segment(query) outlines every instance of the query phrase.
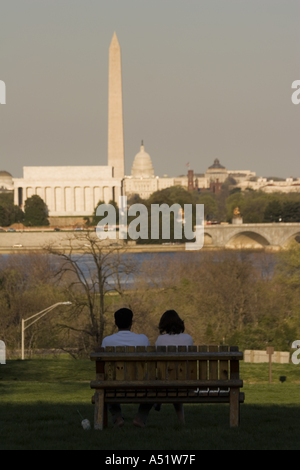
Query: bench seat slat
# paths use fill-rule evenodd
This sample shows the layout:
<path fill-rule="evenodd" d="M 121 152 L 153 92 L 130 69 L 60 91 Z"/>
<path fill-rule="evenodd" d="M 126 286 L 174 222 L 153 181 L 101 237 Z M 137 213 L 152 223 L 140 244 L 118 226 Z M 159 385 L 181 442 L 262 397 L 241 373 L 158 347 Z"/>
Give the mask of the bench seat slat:
<path fill-rule="evenodd" d="M 113 390 L 109 389 L 104 391 L 105 395 L 105 398 L 130 398 L 138 396 L 140 397 L 163 398 L 177 398 L 184 399 L 187 397 L 194 397 L 215 396 L 230 397 L 230 391 L 224 392 L 225 391 L 216 390 L 196 391 L 192 389 L 185 390 L 185 389 L 180 390 L 168 389 L 163 388 L 161 389 L 139 389 L 139 392 L 129 390 L 119 389 L 115 389 Z"/>
<path fill-rule="evenodd" d="M 202 387 L 208 388 L 213 387 L 220 387 L 233 388 L 231 387 L 239 388 L 243 387 L 243 381 L 238 379 L 234 380 L 198 380 L 176 381 L 161 380 L 149 381 L 137 381 L 133 382 L 121 381 L 111 381 L 107 380 L 103 381 L 91 381 L 91 389 L 118 389 L 116 388 L 133 389 L 141 388 L 148 389 L 157 388 L 157 389 L 165 387 L 178 389 L 176 388 L 194 388 L 196 389 Z"/>
<path fill-rule="evenodd" d="M 169 398 L 161 397 L 159 400 L 161 404 L 180 403 L 196 404 L 203 403 L 230 403 L 230 396 L 197 396 L 193 397 L 191 396 L 181 397 L 167 397 Z M 130 404 L 150 403 L 155 404 L 157 403 L 157 397 L 147 397 L 132 398 L 128 397 L 129 398 L 120 399 L 119 397 L 111 398 L 105 398 L 105 401 L 109 404 L 119 403 Z M 245 399 L 244 393 L 239 393 L 239 403 L 244 403 Z"/>

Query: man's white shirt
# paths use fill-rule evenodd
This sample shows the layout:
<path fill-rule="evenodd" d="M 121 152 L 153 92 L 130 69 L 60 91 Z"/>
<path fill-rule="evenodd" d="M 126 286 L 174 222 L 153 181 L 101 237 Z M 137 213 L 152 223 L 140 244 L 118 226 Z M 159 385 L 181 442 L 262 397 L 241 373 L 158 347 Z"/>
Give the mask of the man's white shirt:
<path fill-rule="evenodd" d="M 147 337 L 143 334 L 137 334 L 130 331 L 119 331 L 118 333 L 114 334 L 103 339 L 102 346 L 104 347 L 131 346 L 144 346 L 146 347 L 151 345 Z"/>

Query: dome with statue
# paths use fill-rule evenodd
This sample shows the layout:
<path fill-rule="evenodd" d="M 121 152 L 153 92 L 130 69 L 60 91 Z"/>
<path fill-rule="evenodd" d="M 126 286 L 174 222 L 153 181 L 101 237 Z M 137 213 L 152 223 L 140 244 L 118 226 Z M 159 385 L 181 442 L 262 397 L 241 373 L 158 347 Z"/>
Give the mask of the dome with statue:
<path fill-rule="evenodd" d="M 226 168 L 222 165 L 221 165 L 220 161 L 217 157 L 214 161 L 213 165 L 212 165 L 207 169 L 206 174 L 207 181 L 210 183 L 216 183 L 214 182 L 224 183 L 228 177 L 228 172 Z"/>
<path fill-rule="evenodd" d="M 133 178 L 154 178 L 155 176 L 151 158 L 149 154 L 145 151 L 143 140 L 140 148 L 140 152 L 136 154 L 133 164 L 131 174 Z"/>

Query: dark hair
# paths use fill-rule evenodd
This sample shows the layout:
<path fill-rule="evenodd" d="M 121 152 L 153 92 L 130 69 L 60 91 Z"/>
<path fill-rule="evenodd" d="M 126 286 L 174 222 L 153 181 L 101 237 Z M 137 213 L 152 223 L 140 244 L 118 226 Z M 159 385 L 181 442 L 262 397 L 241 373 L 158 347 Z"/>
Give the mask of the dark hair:
<path fill-rule="evenodd" d="M 165 332 L 168 334 L 179 334 L 184 332 L 185 331 L 185 327 L 184 322 L 179 316 L 176 311 L 172 310 L 169 310 L 164 313 L 161 318 L 159 325 L 160 334 L 163 334 Z"/>
<path fill-rule="evenodd" d="M 127 329 L 131 327 L 132 323 L 133 316 L 133 312 L 129 309 L 125 308 L 123 308 L 115 312 L 114 318 L 115 316 L 115 322 L 116 326 L 120 329 Z"/>

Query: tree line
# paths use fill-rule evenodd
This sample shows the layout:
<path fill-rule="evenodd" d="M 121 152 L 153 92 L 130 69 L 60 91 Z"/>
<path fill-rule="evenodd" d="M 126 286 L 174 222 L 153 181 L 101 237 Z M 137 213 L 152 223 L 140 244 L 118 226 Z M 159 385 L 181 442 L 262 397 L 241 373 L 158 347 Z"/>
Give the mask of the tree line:
<path fill-rule="evenodd" d="M 204 204 L 205 220 L 210 221 L 231 223 L 235 207 L 239 207 L 244 223 L 300 223 L 300 193 L 274 193 L 270 194 L 260 191 L 247 190 L 242 192 L 237 188 L 232 189 L 228 182 L 223 184 L 220 194 L 189 192 L 181 187 L 173 187 L 158 191 L 151 195 L 149 199 L 144 200 L 137 195 L 131 195 L 128 199 L 129 206 L 136 204 L 144 204 L 151 215 L 151 204 L 166 204 L 170 207 L 174 204 L 179 204 L 183 209 L 185 204 L 192 204 L 194 208 L 194 220 L 196 212 L 195 208 L 196 204 Z M 39 227 L 49 225 L 47 205 L 39 196 L 35 195 L 25 201 L 24 211 L 18 206 L 14 205 L 13 195 L 2 193 L 0 197 L 0 226 L 7 227 L 15 223 L 22 223 L 26 226 Z M 91 225 L 96 226 L 100 219 L 96 214 L 97 207 L 105 202 L 99 201 L 91 217 L 85 217 L 87 226 Z M 117 202 L 109 201 L 113 205 L 118 210 Z M 172 232 L 170 241 L 176 241 Z M 151 230 L 151 221 L 149 217 L 149 234 Z M 171 213 L 171 221 L 173 226 L 173 217 Z M 119 223 L 117 210 L 117 224 Z M 129 224 L 132 219 L 128 218 Z M 159 242 L 164 241 L 160 238 Z"/>
<path fill-rule="evenodd" d="M 259 191 L 246 191 L 244 192 L 234 192 L 226 198 L 226 221 L 230 223 L 233 213 L 235 207 L 239 207 L 245 223 L 277 223 L 281 222 L 286 223 L 300 223 L 300 193 L 274 193 L 270 194 Z"/>
<path fill-rule="evenodd" d="M 296 193 L 282 194 L 268 194 L 261 191 L 248 191 L 242 192 L 238 190 L 229 190 L 229 186 L 224 184 L 220 194 L 189 192 L 185 189 L 181 187 L 172 187 L 153 193 L 148 200 L 141 199 L 138 195 L 134 195 L 128 198 L 128 208 L 134 204 L 143 204 L 147 210 L 147 218 L 145 221 L 148 227 L 148 236 L 145 240 L 141 239 L 136 240 L 138 244 L 161 244 L 165 242 L 180 243 L 186 243 L 187 241 L 184 236 L 184 228 L 179 239 L 176 238 L 174 232 L 174 218 L 179 215 L 171 211 L 170 216 L 170 238 L 164 239 L 162 235 L 162 214 L 160 214 L 159 226 L 159 239 L 152 239 L 151 234 L 152 224 L 156 223 L 151 217 L 151 206 L 154 204 L 161 205 L 165 204 L 170 207 L 177 203 L 183 210 L 185 204 L 189 204 L 193 206 L 193 226 L 196 225 L 196 204 L 204 204 L 204 217 L 207 222 L 226 223 L 231 223 L 234 215 L 234 211 L 238 206 L 245 224 L 258 223 L 300 223 L 300 194 Z M 105 204 L 104 201 L 99 201 L 90 222 L 90 225 L 96 226 L 103 217 L 97 217 L 96 212 L 99 205 Z M 117 216 L 116 223 L 119 224 L 118 213 L 118 207 L 115 201 L 108 202 L 115 207 Z M 128 216 L 128 224 L 134 219 Z"/>
<path fill-rule="evenodd" d="M 14 224 L 19 224 L 21 223 L 29 227 L 43 227 L 49 226 L 48 213 L 48 209 L 45 203 L 38 195 L 34 195 L 25 201 L 24 211 L 18 206 L 14 204 L 13 194 L 3 193 L 0 196 L 0 227 L 8 227 Z"/>
<path fill-rule="evenodd" d="M 228 185 L 223 184 L 221 193 L 217 194 L 207 193 L 189 192 L 185 189 L 181 187 L 173 187 L 158 191 L 152 194 L 149 199 L 144 200 L 137 195 L 128 196 L 128 205 L 139 204 L 145 205 L 150 213 L 151 204 L 166 204 L 170 206 L 178 203 L 183 209 L 185 204 L 192 204 L 194 207 L 197 204 L 204 204 L 205 218 L 208 221 L 214 221 L 231 223 L 233 218 L 234 208 L 239 207 L 245 223 L 273 223 L 277 222 L 294 223 L 300 223 L 300 193 L 266 193 L 262 191 L 256 191 L 248 190 L 241 192 L 239 188 L 230 190 Z M 99 201 L 92 217 L 91 224 L 96 225 L 100 219 L 96 215 L 96 210 L 99 205 L 104 204 L 104 201 Z M 110 201 L 109 204 L 113 204 L 118 210 L 117 202 Z"/>

